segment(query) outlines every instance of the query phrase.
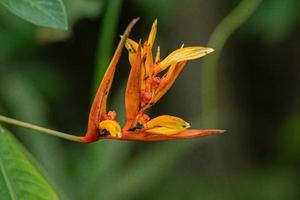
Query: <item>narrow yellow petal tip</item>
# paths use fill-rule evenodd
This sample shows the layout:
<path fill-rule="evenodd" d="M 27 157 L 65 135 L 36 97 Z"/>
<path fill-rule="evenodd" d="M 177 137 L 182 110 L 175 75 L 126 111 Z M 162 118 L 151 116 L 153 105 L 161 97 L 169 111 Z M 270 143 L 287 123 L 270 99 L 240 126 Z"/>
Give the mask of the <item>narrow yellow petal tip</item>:
<path fill-rule="evenodd" d="M 187 121 L 186 124 L 186 129 L 190 128 L 191 126 Z"/>
<path fill-rule="evenodd" d="M 161 61 L 160 66 L 162 69 L 163 70 L 172 64 L 184 61 L 192 60 L 200 58 L 214 51 L 214 49 L 206 47 L 196 46 L 192 46 L 190 47 L 182 47 L 174 51 L 170 54 L 163 60 Z"/>
<path fill-rule="evenodd" d="M 99 123 L 99 126 L 100 130 L 105 130 L 109 132 L 111 136 L 120 138 L 122 137 L 121 128 L 118 122 L 117 122 L 113 120 L 104 120 Z"/>
<path fill-rule="evenodd" d="M 158 22 L 157 18 L 156 18 L 153 23 L 153 26 L 157 26 L 157 20 Z"/>
<path fill-rule="evenodd" d="M 157 19 L 155 19 L 152 25 L 151 30 L 148 37 L 148 43 L 150 46 L 151 49 L 153 45 L 156 37 L 157 29 Z"/>
<path fill-rule="evenodd" d="M 215 51 L 213 48 L 206 48 L 206 52 L 207 54 L 211 53 Z"/>

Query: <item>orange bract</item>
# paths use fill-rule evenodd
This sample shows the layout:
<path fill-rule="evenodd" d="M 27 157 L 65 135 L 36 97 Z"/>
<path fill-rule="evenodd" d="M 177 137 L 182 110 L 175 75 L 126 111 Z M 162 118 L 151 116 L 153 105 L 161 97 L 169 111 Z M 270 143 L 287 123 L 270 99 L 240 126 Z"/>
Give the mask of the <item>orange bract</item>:
<path fill-rule="evenodd" d="M 138 47 L 132 66 L 130 72 L 127 84 L 127 86 L 125 94 L 125 101 L 126 117 L 126 121 L 124 129 L 127 130 L 131 128 L 131 127 L 135 125 L 136 117 L 137 116 L 139 111 L 140 97 L 140 84 L 141 64 L 141 49 L 142 48 Z"/>
<path fill-rule="evenodd" d="M 210 48 L 197 46 L 191 47 L 183 47 L 174 51 L 161 61 L 160 58 L 160 49 L 158 46 L 155 60 L 153 60 L 152 49 L 156 36 L 157 30 L 157 20 L 154 21 L 148 39 L 143 45 L 128 38 L 132 28 L 139 19 L 134 19 L 128 26 L 123 35 L 110 64 L 102 80 L 92 105 L 90 112 L 87 132 L 85 136 L 80 139 L 84 142 L 93 142 L 99 139 L 133 140 L 138 141 L 151 141 L 170 140 L 195 137 L 223 133 L 223 130 L 188 130 L 190 124 L 175 116 L 164 115 L 151 119 L 143 112 L 149 108 L 159 100 L 171 87 L 184 67 L 188 60 L 196 59 L 205 56 L 214 50 Z M 127 83 L 125 96 L 126 121 L 122 130 L 120 125 L 116 120 L 116 113 L 112 111 L 107 112 L 106 107 L 108 94 L 112 83 L 117 64 L 124 46 L 128 50 L 129 61 L 131 68 Z M 160 76 L 158 75 L 164 71 L 166 71 L 164 75 Z"/>

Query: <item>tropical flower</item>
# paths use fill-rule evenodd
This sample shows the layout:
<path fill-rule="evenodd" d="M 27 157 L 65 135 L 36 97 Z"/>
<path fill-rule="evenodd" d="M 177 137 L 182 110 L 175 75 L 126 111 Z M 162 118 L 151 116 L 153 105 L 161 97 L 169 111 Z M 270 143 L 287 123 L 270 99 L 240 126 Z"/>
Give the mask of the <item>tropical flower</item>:
<path fill-rule="evenodd" d="M 88 129 L 86 135 L 80 139 L 84 142 L 93 142 L 102 139 L 133 140 L 140 141 L 151 141 L 170 140 L 195 137 L 223 133 L 223 130 L 191 130 L 189 123 L 178 117 L 167 115 L 163 115 L 152 119 L 144 113 L 148 109 L 164 96 L 171 87 L 184 67 L 188 60 L 198 59 L 214 51 L 212 48 L 196 46 L 188 47 L 182 47 L 174 51 L 161 61 L 159 45 L 157 49 L 155 57 L 153 59 L 152 50 L 156 36 L 157 28 L 157 20 L 154 21 L 148 39 L 143 44 L 136 42 L 129 38 L 129 34 L 132 28 L 139 19 L 134 19 L 129 25 L 122 36 L 116 51 L 99 87 L 91 108 L 88 123 Z M 117 115 L 115 111 L 107 111 L 106 105 L 108 96 L 112 83 L 117 64 L 124 47 L 128 50 L 128 57 L 131 68 L 127 83 L 125 94 L 125 101 L 126 119 L 125 124 L 122 129 L 117 119 Z"/>

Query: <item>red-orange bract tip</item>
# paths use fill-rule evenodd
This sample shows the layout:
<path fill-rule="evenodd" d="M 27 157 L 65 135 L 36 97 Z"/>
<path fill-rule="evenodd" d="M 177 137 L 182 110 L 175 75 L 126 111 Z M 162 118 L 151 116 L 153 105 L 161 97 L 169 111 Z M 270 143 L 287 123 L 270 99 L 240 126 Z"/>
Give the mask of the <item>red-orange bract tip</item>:
<path fill-rule="evenodd" d="M 191 130 L 186 130 L 179 133 L 175 135 L 169 135 L 171 136 L 163 135 L 153 134 L 145 132 L 140 132 L 138 133 L 130 131 L 123 131 L 122 133 L 122 137 L 115 137 L 111 135 L 86 136 L 82 137 L 81 136 L 81 141 L 85 143 L 89 143 L 97 141 L 100 139 L 124 140 L 133 141 L 146 141 L 144 142 L 163 141 L 170 140 L 187 139 L 197 137 L 201 137 L 219 134 L 225 133 L 226 131 L 227 130 L 213 129 L 201 130 L 193 129 L 189 129 Z"/>
<path fill-rule="evenodd" d="M 221 134 L 225 132 L 225 130 L 214 129 L 202 130 L 193 129 L 189 129 L 187 130 L 186 130 L 178 134 L 177 134 L 173 136 L 177 136 L 177 138 L 187 138 L 200 137 L 212 135 L 219 134 Z"/>
<path fill-rule="evenodd" d="M 163 135 L 153 134 L 145 132 L 139 132 L 139 133 L 128 131 L 123 131 L 122 133 L 122 137 L 118 138 L 119 137 L 114 137 L 110 135 L 104 135 L 99 137 L 99 139 L 110 139 L 119 140 L 138 141 L 150 141 L 148 142 L 155 141 L 175 140 L 180 139 L 186 139 L 190 138 L 208 136 L 217 134 L 221 134 L 225 132 L 225 130 L 213 129 L 201 130 L 193 129 L 189 129 L 191 130 L 186 130 L 174 135 Z"/>

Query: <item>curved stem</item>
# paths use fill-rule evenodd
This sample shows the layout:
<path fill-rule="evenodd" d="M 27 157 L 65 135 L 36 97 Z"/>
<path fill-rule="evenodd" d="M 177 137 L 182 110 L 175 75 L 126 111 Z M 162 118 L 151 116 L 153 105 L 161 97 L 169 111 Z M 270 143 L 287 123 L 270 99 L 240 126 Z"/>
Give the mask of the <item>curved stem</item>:
<path fill-rule="evenodd" d="M 80 139 L 81 137 L 61 132 L 46 128 L 42 127 L 29 123 L 28 123 L 11 118 L 0 115 L 0 122 L 4 122 L 5 123 L 14 125 L 30 129 L 35 130 L 39 132 L 54 136 L 68 140 L 78 142 L 84 142 Z"/>
<path fill-rule="evenodd" d="M 241 0 L 239 4 L 221 21 L 213 32 L 210 38 L 207 46 L 214 48 L 216 50 L 215 53 L 206 58 L 203 63 L 201 76 L 202 98 L 202 115 L 204 118 L 203 122 L 204 126 L 215 126 L 217 123 L 218 112 L 217 105 L 217 98 L 218 68 L 218 62 L 224 46 L 227 40 L 232 34 L 235 31 L 251 16 L 263 0 Z"/>

